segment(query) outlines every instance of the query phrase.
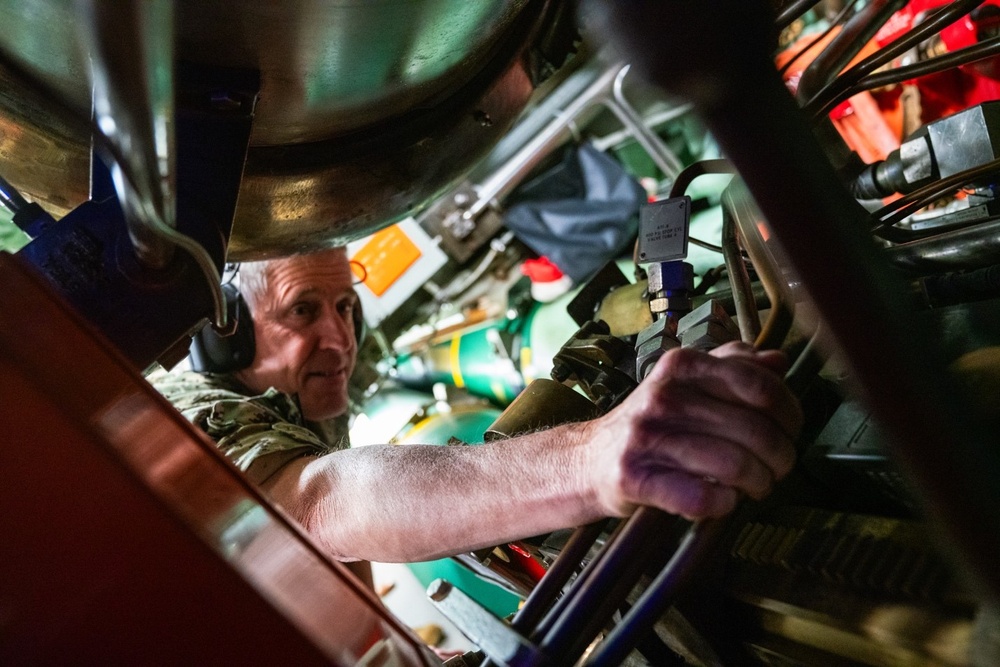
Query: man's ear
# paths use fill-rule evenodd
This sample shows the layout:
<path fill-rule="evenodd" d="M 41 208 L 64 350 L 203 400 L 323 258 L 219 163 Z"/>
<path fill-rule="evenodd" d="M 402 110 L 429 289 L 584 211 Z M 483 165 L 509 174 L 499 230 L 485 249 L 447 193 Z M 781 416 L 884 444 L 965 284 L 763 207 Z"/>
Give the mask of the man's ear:
<path fill-rule="evenodd" d="M 225 299 L 228 318 L 231 325 L 231 332 L 220 334 L 210 323 L 193 336 L 190 352 L 190 361 L 192 369 L 201 373 L 231 373 L 251 367 L 255 354 L 255 342 L 253 321 L 248 306 L 237 288 L 230 284 L 223 284 L 222 289 Z"/>

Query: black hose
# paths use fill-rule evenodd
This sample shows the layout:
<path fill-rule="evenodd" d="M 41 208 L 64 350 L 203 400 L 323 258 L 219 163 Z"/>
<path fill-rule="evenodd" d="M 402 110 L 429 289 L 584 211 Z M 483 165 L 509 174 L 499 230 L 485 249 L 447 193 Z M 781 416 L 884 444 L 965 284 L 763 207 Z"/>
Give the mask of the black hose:
<path fill-rule="evenodd" d="M 682 196 L 693 181 L 702 175 L 713 174 L 736 174 L 737 172 L 729 160 L 719 158 L 702 160 L 691 164 L 679 173 L 673 183 L 669 194 L 670 198 Z"/>
<path fill-rule="evenodd" d="M 779 70 L 779 74 L 784 75 L 794 62 L 795 62 L 817 44 L 829 35 L 834 29 L 848 18 L 859 0 L 853 0 L 844 6 L 841 10 L 830 22 L 828 27 L 792 56 Z"/>
<path fill-rule="evenodd" d="M 829 113 L 836 105 L 833 101 L 844 91 L 858 84 L 859 81 L 945 27 L 953 23 L 986 1 L 984 0 L 957 0 L 953 3 L 938 10 L 929 16 L 925 21 L 877 52 L 859 62 L 818 92 L 803 108 L 810 117 L 821 117 Z"/>
<path fill-rule="evenodd" d="M 781 10 L 775 20 L 775 26 L 779 31 L 784 29 L 790 25 L 796 20 L 802 16 L 814 6 L 818 4 L 819 0 L 794 0 Z"/>
<path fill-rule="evenodd" d="M 882 72 L 874 73 L 863 78 L 857 86 L 858 90 L 868 90 L 913 79 L 979 61 L 1000 54 L 1000 37 L 994 37 L 973 45 L 939 56 L 909 65 Z"/>
<path fill-rule="evenodd" d="M 795 97 L 803 103 L 814 98 L 817 93 L 827 87 L 893 15 L 906 4 L 907 0 L 874 0 L 857 13 L 810 64 L 802 74 Z"/>
<path fill-rule="evenodd" d="M 870 90 L 936 73 L 989 58 L 1000 54 L 1000 37 L 995 37 L 974 45 L 940 56 L 909 65 L 871 74 L 859 80 L 857 84 L 844 91 L 831 100 L 830 105 L 834 106 L 862 91 Z"/>
<path fill-rule="evenodd" d="M 943 275 L 928 276 L 921 281 L 923 290 L 929 304 L 936 307 L 1000 297 L 1000 265 L 994 265 L 975 270 L 961 273 L 951 273 Z"/>

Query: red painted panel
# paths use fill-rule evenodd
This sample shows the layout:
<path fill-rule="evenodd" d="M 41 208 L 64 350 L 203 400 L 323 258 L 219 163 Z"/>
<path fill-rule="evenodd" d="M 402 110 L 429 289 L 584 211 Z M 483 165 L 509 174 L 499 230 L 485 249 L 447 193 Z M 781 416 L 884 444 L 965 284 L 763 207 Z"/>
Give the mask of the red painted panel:
<path fill-rule="evenodd" d="M 401 665 L 433 664 L 437 660 L 341 566 L 326 559 L 302 533 L 268 502 L 99 337 L 59 302 L 10 255 L 0 256 L 0 413 L 4 441 L 0 444 L 0 664 L 235 664 L 356 665 L 385 652 L 396 654 Z"/>

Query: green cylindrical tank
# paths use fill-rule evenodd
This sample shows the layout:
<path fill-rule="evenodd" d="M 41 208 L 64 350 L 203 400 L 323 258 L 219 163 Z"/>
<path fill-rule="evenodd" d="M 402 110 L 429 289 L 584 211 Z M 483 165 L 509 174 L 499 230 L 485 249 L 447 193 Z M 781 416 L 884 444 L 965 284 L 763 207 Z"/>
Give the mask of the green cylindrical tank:
<path fill-rule="evenodd" d="M 486 398 L 497 405 L 506 406 L 536 377 L 549 377 L 553 356 L 578 328 L 566 311 L 566 305 L 576 293 L 572 292 L 550 303 L 534 303 L 525 314 L 466 329 L 449 338 L 435 342 L 424 349 L 397 358 L 396 379 L 407 387 L 427 390 L 438 382 L 466 389 L 474 395 Z"/>

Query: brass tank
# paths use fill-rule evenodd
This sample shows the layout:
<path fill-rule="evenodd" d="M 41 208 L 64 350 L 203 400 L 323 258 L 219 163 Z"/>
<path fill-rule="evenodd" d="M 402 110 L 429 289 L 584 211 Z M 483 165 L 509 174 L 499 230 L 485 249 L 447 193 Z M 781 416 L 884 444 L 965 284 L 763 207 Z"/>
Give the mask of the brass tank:
<path fill-rule="evenodd" d="M 561 0 L 332 0 L 184 0 L 160 2 L 159 15 L 137 0 L 109 4 L 93 0 L 0 0 L 0 169 L 0 176 L 58 218 L 88 198 L 91 133 L 101 122 L 91 120 L 102 61 L 94 47 L 104 51 L 104 73 L 127 99 L 111 115 L 121 122 L 157 113 L 156 96 L 132 100 L 132 76 L 156 89 L 178 61 L 258 71 L 260 88 L 229 249 L 230 260 L 256 259 L 345 242 L 415 213 L 475 164 L 511 125 L 544 75 L 567 54 L 552 56 L 567 39 L 553 37 L 569 19 Z M 154 153 L 155 131 L 132 143 Z M 144 68 L 129 64 L 129 48 L 145 53 Z"/>

